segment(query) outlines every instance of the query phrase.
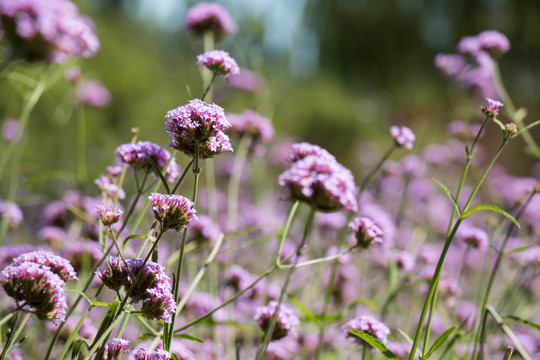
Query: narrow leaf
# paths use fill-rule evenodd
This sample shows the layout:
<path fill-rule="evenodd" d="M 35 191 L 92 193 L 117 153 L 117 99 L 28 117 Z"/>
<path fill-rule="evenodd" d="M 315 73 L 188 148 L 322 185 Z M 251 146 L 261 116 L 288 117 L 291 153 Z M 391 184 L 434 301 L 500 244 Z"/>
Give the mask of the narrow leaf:
<path fill-rule="evenodd" d="M 172 359 L 175 360 L 180 360 L 179 356 L 175 353 L 173 351 L 171 354 Z"/>
<path fill-rule="evenodd" d="M 88 346 L 87 340 L 82 338 L 79 338 L 74 342 L 72 350 L 71 359 L 74 360 L 78 360 L 81 354 L 83 356 L 87 354 Z"/>
<path fill-rule="evenodd" d="M 506 318 L 511 318 L 509 319 L 515 320 L 522 323 L 527 325 L 539 331 L 540 331 L 540 325 L 514 315 L 505 315 Z"/>
<path fill-rule="evenodd" d="M 144 152 L 149 162 L 154 170 L 154 172 L 160 179 L 167 193 L 167 194 L 171 194 L 171 192 L 170 190 L 167 182 L 163 175 L 161 170 L 152 158 L 145 152 Z"/>
<path fill-rule="evenodd" d="M 298 300 L 291 296 L 290 298 L 289 296 L 289 301 L 301 311 L 309 320 L 310 321 L 315 323 L 319 323 L 319 322 L 316 316 L 312 313 L 304 306 Z"/>
<path fill-rule="evenodd" d="M 508 346 L 504 356 L 503 359 L 504 360 L 510 360 L 514 351 L 514 348 L 510 346 Z"/>
<path fill-rule="evenodd" d="M 520 247 L 510 250 L 504 252 L 505 256 L 506 255 L 514 253 L 522 252 L 527 250 L 534 246 L 535 245 L 526 245 L 528 246 L 524 246 Z"/>
<path fill-rule="evenodd" d="M 411 337 L 410 339 L 410 336 L 402 330 L 398 328 L 397 330 L 406 341 L 411 345 L 413 345 L 413 341 Z M 416 352 L 417 353 L 418 353 L 421 360 L 423 357 L 421 350 L 417 347 Z"/>
<path fill-rule="evenodd" d="M 482 205 L 477 205 L 464 212 L 460 217 L 462 220 L 467 218 L 470 215 L 475 212 L 479 210 L 490 210 L 498 213 L 504 216 L 508 219 L 515 225 L 519 228 L 520 228 L 520 226 L 517 220 L 510 214 L 504 210 L 496 206 L 487 204 L 480 204 Z"/>
<path fill-rule="evenodd" d="M 194 341 L 201 343 L 205 343 L 205 340 L 202 339 L 192 335 L 186 334 L 176 334 L 172 337 L 185 339 L 189 340 Z"/>
<path fill-rule="evenodd" d="M 438 185 L 440 189 L 444 192 L 451 201 L 459 216 L 461 213 L 461 211 L 458 204 L 448 188 L 436 178 L 432 177 L 431 180 Z"/>
<path fill-rule="evenodd" d="M 457 327 L 457 325 L 454 325 L 448 329 L 436 339 L 431 347 L 425 356 L 424 359 L 428 359 L 432 354 L 434 352 L 442 345 Z"/>
<path fill-rule="evenodd" d="M 351 329 L 348 329 L 348 332 L 362 340 L 366 342 L 373 347 L 378 350 L 388 359 L 395 360 L 399 360 L 382 342 L 370 335 L 362 331 L 355 330 Z"/>
<path fill-rule="evenodd" d="M 108 312 L 99 329 L 95 337 L 96 340 L 100 338 L 107 329 L 112 322 L 114 321 L 116 313 L 121 303 L 117 300 L 110 305 Z M 92 346 L 94 345 L 93 343 Z"/>

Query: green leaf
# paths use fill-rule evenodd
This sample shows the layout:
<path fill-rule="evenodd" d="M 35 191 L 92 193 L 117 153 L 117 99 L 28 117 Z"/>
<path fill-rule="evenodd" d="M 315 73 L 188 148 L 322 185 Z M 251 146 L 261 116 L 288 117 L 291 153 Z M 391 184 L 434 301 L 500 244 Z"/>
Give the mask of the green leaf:
<path fill-rule="evenodd" d="M 95 301 L 91 303 L 91 306 L 95 306 L 106 307 L 110 306 L 112 304 L 105 302 Z"/>
<path fill-rule="evenodd" d="M 86 356 L 88 348 L 89 348 L 88 340 L 81 338 L 79 338 L 74 342 L 72 350 L 71 359 L 74 360 L 78 360 L 80 355 Z"/>
<path fill-rule="evenodd" d="M 540 331 L 540 325 L 537 324 L 525 319 L 519 317 L 514 315 L 505 315 L 504 317 L 520 322 L 529 326 L 539 331 Z"/>
<path fill-rule="evenodd" d="M 402 330 L 398 328 L 397 330 L 406 341 L 411 345 L 413 345 L 413 341 L 411 337 L 410 339 L 410 336 Z M 419 355 L 420 359 L 424 358 L 423 357 L 421 350 L 417 347 L 416 351 Z"/>
<path fill-rule="evenodd" d="M 289 301 L 301 311 L 309 320 L 310 321 L 318 324 L 320 322 L 319 321 L 316 316 L 312 313 L 302 304 L 296 299 L 290 295 L 289 300 Z"/>
<path fill-rule="evenodd" d="M 425 356 L 424 359 L 428 359 L 447 339 L 454 331 L 457 327 L 457 325 L 454 325 L 448 329 L 436 339 L 431 347 Z"/>
<path fill-rule="evenodd" d="M 522 252 L 527 250 L 534 246 L 535 245 L 528 245 L 526 246 L 519 247 L 508 251 L 506 251 L 503 253 L 506 255 L 514 253 Z"/>
<path fill-rule="evenodd" d="M 192 335 L 186 334 L 176 334 L 172 337 L 185 339 L 189 340 L 194 341 L 201 343 L 205 343 L 205 340 L 202 339 Z"/>
<path fill-rule="evenodd" d="M 364 341 L 378 350 L 387 358 L 393 360 L 399 360 L 382 342 L 370 335 L 362 331 L 355 330 L 351 329 L 346 330 L 353 335 Z"/>
<path fill-rule="evenodd" d="M 115 320 L 115 316 L 118 309 L 120 305 L 120 301 L 117 300 L 112 303 L 109 308 L 108 312 L 99 329 L 95 337 L 96 340 L 100 338 L 107 329 L 111 323 Z"/>
<path fill-rule="evenodd" d="M 167 194 L 171 194 L 171 192 L 170 190 L 167 182 L 163 175 L 161 170 L 151 157 L 145 152 L 144 152 L 149 162 L 153 168 L 154 169 L 154 173 L 159 177 L 166 190 Z"/>
<path fill-rule="evenodd" d="M 490 210 L 498 213 L 504 216 L 508 219 L 515 225 L 519 228 L 520 228 L 520 226 L 516 219 L 511 215 L 507 212 L 500 208 L 496 206 L 487 204 L 480 204 L 482 205 L 477 205 L 464 212 L 460 217 L 461 220 L 465 219 L 470 215 L 475 212 L 479 210 Z"/>
<path fill-rule="evenodd" d="M 441 182 L 437 179 L 433 177 L 432 176 L 431 180 L 438 185 L 440 189 L 444 192 L 451 201 L 454 207 L 458 214 L 459 216 L 461 213 L 461 211 L 458 204 L 448 188 Z"/>
<path fill-rule="evenodd" d="M 175 353 L 171 353 L 171 356 L 173 360 L 180 360 L 179 356 Z"/>

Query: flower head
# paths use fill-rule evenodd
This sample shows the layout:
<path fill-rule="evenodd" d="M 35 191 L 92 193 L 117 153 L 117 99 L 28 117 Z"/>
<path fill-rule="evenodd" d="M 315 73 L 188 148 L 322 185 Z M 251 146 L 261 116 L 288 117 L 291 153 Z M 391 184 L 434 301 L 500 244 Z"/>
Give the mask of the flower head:
<path fill-rule="evenodd" d="M 228 52 L 221 50 L 211 50 L 197 56 L 197 65 L 204 66 L 210 70 L 217 75 L 221 75 L 226 78 L 230 75 L 234 75 L 239 73 L 239 68 L 235 60 L 230 56 Z"/>
<path fill-rule="evenodd" d="M 26 253 L 19 256 L 13 260 L 13 265 L 17 266 L 26 263 L 35 263 L 58 275 L 65 281 L 78 279 L 76 273 L 70 262 L 62 257 L 46 251 L 34 251 L 32 252 Z"/>
<path fill-rule="evenodd" d="M 117 291 L 128 283 L 128 272 L 122 259 L 118 257 L 109 256 L 102 266 L 98 267 L 95 272 L 96 274 L 107 287 L 115 291 Z"/>
<path fill-rule="evenodd" d="M 114 208 L 112 204 L 107 205 L 105 204 L 101 204 L 96 206 L 96 210 L 102 223 L 106 226 L 110 226 L 115 223 L 119 221 L 120 217 L 123 213 L 123 210 Z"/>
<path fill-rule="evenodd" d="M 149 197 L 153 212 L 156 219 L 160 222 L 162 229 L 172 229 L 179 231 L 188 226 L 191 221 L 197 219 L 196 211 L 193 207 L 194 205 L 192 201 L 180 195 L 152 193 Z"/>
<path fill-rule="evenodd" d="M 197 217 L 197 218 L 190 222 L 190 230 L 188 234 L 188 241 L 195 241 L 198 243 L 214 243 L 219 237 L 221 232 L 218 224 L 214 223 L 214 222 L 209 216 L 201 215 Z"/>
<path fill-rule="evenodd" d="M 510 43 L 507 37 L 503 34 L 497 31 L 493 30 L 488 30 L 482 32 L 477 35 L 478 44 L 480 48 L 492 54 L 503 54 L 509 51 L 510 47 Z"/>
<path fill-rule="evenodd" d="M 146 290 L 147 298 L 143 301 L 141 310 L 143 316 L 151 320 L 162 320 L 167 323 L 171 323 L 172 317 L 176 310 L 176 303 L 173 294 L 171 293 L 170 282 L 168 288 L 164 286 L 157 286 Z"/>
<path fill-rule="evenodd" d="M 502 102 L 488 98 L 486 98 L 487 105 L 485 105 L 481 106 L 481 111 L 488 117 L 489 117 L 493 118 L 498 116 L 500 107 L 504 106 Z"/>
<path fill-rule="evenodd" d="M 172 359 L 172 355 L 168 352 L 162 349 L 149 350 L 141 348 L 134 355 L 133 359 L 136 360 L 167 360 Z"/>
<path fill-rule="evenodd" d="M 409 150 L 413 149 L 413 144 L 415 140 L 415 136 L 411 129 L 407 127 L 392 126 L 390 129 L 390 134 L 391 136 L 399 147 L 403 147 Z"/>
<path fill-rule="evenodd" d="M 23 214 L 19 206 L 15 202 L 7 201 L 0 201 L 0 218 L 8 217 L 10 226 L 17 227 L 23 220 Z"/>
<path fill-rule="evenodd" d="M 252 137 L 253 141 L 264 142 L 269 141 L 274 136 L 274 129 L 271 122 L 268 118 L 262 116 L 256 112 L 249 110 L 247 110 L 240 114 L 227 114 L 229 120 L 231 124 L 231 128 L 230 131 L 238 134 L 241 136 L 248 135 Z"/>
<path fill-rule="evenodd" d="M 78 83 L 81 79 L 81 70 L 78 66 L 74 66 L 69 68 L 64 71 L 64 78 L 70 82 L 70 83 L 74 84 Z"/>
<path fill-rule="evenodd" d="M 91 80 L 85 80 L 78 83 L 76 89 L 76 93 L 77 97 L 80 101 L 86 105 L 99 108 L 104 107 L 110 104 L 111 100 L 111 94 L 107 88 L 104 85 L 97 81 Z"/>
<path fill-rule="evenodd" d="M 363 340 L 361 340 L 350 333 L 346 330 L 355 330 L 362 331 L 375 338 L 383 343 L 387 343 L 387 336 L 391 333 L 387 326 L 372 316 L 367 315 L 363 315 L 349 321 L 342 327 L 346 337 L 351 339 L 355 342 L 361 345 L 365 344 Z"/>
<path fill-rule="evenodd" d="M 94 360 L 121 360 L 122 354 L 126 351 L 126 347 L 129 345 L 129 341 L 121 338 L 114 338 L 106 342 L 102 349 L 98 350 L 97 354 Z"/>
<path fill-rule="evenodd" d="M 327 160 L 336 161 L 336 158 L 326 150 L 319 146 L 305 142 L 296 143 L 291 146 L 291 149 L 287 155 L 286 161 L 290 163 L 294 163 L 310 155 L 314 155 L 320 158 L 327 159 Z"/>
<path fill-rule="evenodd" d="M 49 0 L 45 2 L 40 0 L 5 0 L 0 2 L 0 36 L 4 41 L 9 57 L 16 59 L 23 59 L 29 62 L 42 61 L 62 62 L 67 57 L 90 57 L 99 49 L 99 41 L 94 33 L 93 25 L 90 19 L 80 16 L 76 5 L 67 0 Z"/>
<path fill-rule="evenodd" d="M 149 157 L 154 162 L 161 171 L 163 171 L 169 161 L 171 155 L 168 151 L 156 144 L 146 141 L 139 141 L 133 144 L 129 143 L 118 146 L 114 153 L 120 163 L 127 164 L 136 171 L 138 170 L 149 171 L 155 171 L 148 159 Z M 179 176 L 179 170 L 175 158 L 173 158 L 166 170 L 165 177 L 167 181 L 172 182 Z"/>
<path fill-rule="evenodd" d="M 295 328 L 300 322 L 298 318 L 290 308 L 282 304 L 278 306 L 278 302 L 274 301 L 271 301 L 268 306 L 258 306 L 255 311 L 254 320 L 258 323 L 262 330 L 266 331 L 270 325 L 271 320 L 275 312 L 278 311 L 275 326 L 271 338 L 275 340 L 281 339 L 288 335 L 296 335 Z"/>
<path fill-rule="evenodd" d="M 355 234 L 356 239 L 359 246 L 366 248 L 373 244 L 381 244 L 382 242 L 383 231 L 368 217 L 357 217 L 349 223 L 349 227 Z"/>
<path fill-rule="evenodd" d="M 474 227 L 467 228 L 463 228 L 458 231 L 457 237 L 467 246 L 484 252 L 487 251 L 489 245 L 489 241 L 487 233 L 482 229 Z"/>
<path fill-rule="evenodd" d="M 188 104 L 166 112 L 166 117 L 165 130 L 169 133 L 170 137 L 169 146 L 183 152 L 188 155 L 193 157 L 197 155 L 201 158 L 205 159 L 226 151 L 233 151 L 228 136 L 222 132 L 231 126 L 222 108 L 214 104 L 207 104 L 198 99 L 193 99 Z"/>
<path fill-rule="evenodd" d="M 237 31 L 237 27 L 227 11 L 224 7 L 216 3 L 200 2 L 188 10 L 186 18 L 186 27 L 198 35 L 202 35 L 206 32 L 209 31 L 213 33 L 216 39 L 219 39 L 227 34 L 233 33 Z"/>

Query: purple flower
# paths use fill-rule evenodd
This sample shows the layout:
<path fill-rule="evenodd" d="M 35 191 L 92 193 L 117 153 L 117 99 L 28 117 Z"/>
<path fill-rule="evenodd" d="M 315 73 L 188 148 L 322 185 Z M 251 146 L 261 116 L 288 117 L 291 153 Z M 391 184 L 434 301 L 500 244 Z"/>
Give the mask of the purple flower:
<path fill-rule="evenodd" d="M 149 261 L 142 267 L 144 260 L 139 258 L 128 259 L 129 272 L 125 272 L 128 277 L 124 285 L 127 291 L 135 281 L 130 297 L 136 302 L 153 298 L 149 292 L 152 289 L 156 288 L 170 292 L 171 290 L 170 278 L 165 273 L 165 269 L 160 265 L 154 262 Z M 157 299 L 157 294 L 153 297 Z"/>
<path fill-rule="evenodd" d="M 154 287 L 146 290 L 147 298 L 143 301 L 141 310 L 143 316 L 151 320 L 162 320 L 167 323 L 171 323 L 172 317 L 176 310 L 176 303 L 173 295 L 171 292 L 170 283 L 168 283 L 168 288 L 164 287 L 163 285 Z"/>
<path fill-rule="evenodd" d="M 227 285 L 232 287 L 236 291 L 240 291 L 244 289 L 252 283 L 255 278 L 252 274 L 240 265 L 234 264 L 227 269 L 224 276 Z"/>
<path fill-rule="evenodd" d="M 434 60 L 435 66 L 441 70 L 447 75 L 453 77 L 459 75 L 462 71 L 466 65 L 466 62 L 463 56 L 455 54 L 437 54 Z"/>
<path fill-rule="evenodd" d="M 475 57 L 479 54 L 481 50 L 481 46 L 479 41 L 477 37 L 473 36 L 466 36 L 461 39 L 457 47 L 459 52 L 463 54 L 469 55 Z"/>
<path fill-rule="evenodd" d="M 99 41 L 93 32 L 93 25 L 90 19 L 79 15 L 76 5 L 67 0 L 49 0 L 45 2 L 40 0 L 5 0 L 0 2 L 0 36 L 4 39 L 9 57 L 16 59 L 21 58 L 29 62 L 38 61 L 48 61 L 61 62 L 67 57 L 90 57 L 99 49 Z"/>
<path fill-rule="evenodd" d="M 402 127 L 396 126 L 391 126 L 390 129 L 390 134 L 391 136 L 399 147 L 403 147 L 409 150 L 413 149 L 413 144 L 415 140 L 415 136 L 411 129 L 407 127 L 401 126 Z"/>
<path fill-rule="evenodd" d="M 233 151 L 228 136 L 222 132 L 231 126 L 222 108 L 215 104 L 207 104 L 198 99 L 193 99 L 188 104 L 166 112 L 166 117 L 165 130 L 169 133 L 170 137 L 169 146 L 183 152 L 189 156 L 195 157 L 198 152 L 199 157 L 205 159 L 226 151 Z"/>
<path fill-rule="evenodd" d="M 368 248 L 371 244 L 381 244 L 383 241 L 383 232 L 380 227 L 375 224 L 370 218 L 366 217 L 357 217 L 349 223 L 349 228 L 355 233 L 355 237 L 358 245 L 364 248 Z"/>
<path fill-rule="evenodd" d="M 487 251 L 489 245 L 489 241 L 487 233 L 482 229 L 474 227 L 470 227 L 466 228 L 461 228 L 458 232 L 457 236 L 460 240 L 462 242 L 467 246 L 472 248 L 477 249 L 483 252 Z"/>
<path fill-rule="evenodd" d="M 262 330 L 266 331 L 270 325 L 271 320 L 275 312 L 278 311 L 275 326 L 271 338 L 274 340 L 278 340 L 283 338 L 288 335 L 296 335 L 295 327 L 301 322 L 290 308 L 282 304 L 278 306 L 278 302 L 274 301 L 271 301 L 268 306 L 258 306 L 255 311 L 254 319 L 259 325 Z"/>
<path fill-rule="evenodd" d="M 205 244 L 216 242 L 221 232 L 219 227 L 209 216 L 203 215 L 196 217 L 198 218 L 190 222 L 190 230 L 188 233 L 188 241 L 195 241 L 198 243 L 207 243 Z"/>
<path fill-rule="evenodd" d="M 7 264 L 12 262 L 15 258 L 23 254 L 31 252 L 36 250 L 36 247 L 29 244 L 21 244 L 19 245 L 6 245 L 0 246 L 0 269 L 4 268 Z"/>
<path fill-rule="evenodd" d="M 129 143 L 118 146 L 114 153 L 120 163 L 127 164 L 135 170 L 150 171 L 155 171 L 148 159 L 149 156 L 161 171 L 163 171 L 169 161 L 171 155 L 168 151 L 156 144 L 146 141 L 139 141 L 133 144 Z M 167 181 L 172 182 L 179 176 L 179 168 L 174 157 L 166 170 L 165 177 Z"/>
<path fill-rule="evenodd" d="M 96 274 L 107 287 L 115 291 L 119 291 L 119 289 L 128 284 L 128 272 L 122 259 L 118 257 L 109 256 L 102 266 L 98 267 L 95 272 Z"/>
<path fill-rule="evenodd" d="M 479 46 L 484 50 L 492 54 L 502 54 L 508 52 L 510 48 L 510 43 L 507 37 L 503 34 L 497 31 L 493 30 L 488 30 L 480 33 L 476 36 L 478 41 Z"/>
<path fill-rule="evenodd" d="M 103 347 L 99 349 L 96 356 L 94 360 L 121 360 L 122 354 L 126 351 L 126 347 L 129 345 L 129 341 L 121 338 L 114 338 L 111 340 L 107 341 Z"/>
<path fill-rule="evenodd" d="M 345 333 L 345 336 L 360 345 L 364 345 L 366 343 L 364 341 L 356 337 L 346 330 L 355 330 L 362 331 L 375 338 L 383 343 L 387 343 L 387 336 L 391 333 L 387 326 L 372 316 L 367 315 L 363 315 L 351 320 L 346 323 L 342 328 Z"/>
<path fill-rule="evenodd" d="M 64 75 L 65 79 L 74 84 L 78 83 L 81 79 L 81 71 L 79 67 L 78 66 L 74 66 L 69 68 L 64 71 Z"/>
<path fill-rule="evenodd" d="M 456 120 L 447 125 L 447 133 L 452 136 L 460 138 L 464 140 L 472 140 L 478 133 L 480 129 L 481 125 L 479 124 L 474 124 L 459 120 Z"/>
<path fill-rule="evenodd" d="M 188 226 L 190 222 L 197 219 L 196 212 L 192 201 L 180 195 L 152 193 L 149 197 L 153 212 L 156 219 L 160 222 L 162 229 L 166 230 L 171 229 L 178 231 Z"/>
<path fill-rule="evenodd" d="M 2 128 L 2 136 L 5 140 L 18 142 L 20 139 L 21 134 L 16 138 L 18 130 L 19 130 L 19 120 L 11 118 L 7 118 L 4 122 Z"/>
<path fill-rule="evenodd" d="M 172 359 L 172 355 L 168 352 L 162 349 L 149 350 L 140 348 L 134 355 L 133 360 L 167 360 Z"/>
<path fill-rule="evenodd" d="M 350 171 L 337 162 L 327 158 L 310 155 L 292 164 L 291 168 L 282 173 L 278 180 L 279 185 L 283 187 L 288 193 L 291 198 L 306 202 L 314 208 L 324 212 L 331 212 L 338 211 L 342 209 L 352 210 L 356 210 L 357 204 L 354 179 Z"/>
<path fill-rule="evenodd" d="M 221 50 L 211 50 L 197 56 L 197 65 L 204 66 L 210 70 L 215 74 L 224 76 L 226 79 L 230 75 L 234 75 L 239 73 L 239 68 L 235 60 L 230 56 L 228 52 Z"/>
<path fill-rule="evenodd" d="M 85 80 L 78 83 L 76 89 L 76 94 L 78 99 L 83 103 L 89 106 L 101 108 L 101 107 L 105 107 L 110 104 L 111 100 L 111 95 L 108 89 L 104 85 L 97 81 L 91 80 Z"/>
<path fill-rule="evenodd" d="M 102 192 L 106 194 L 110 199 L 115 198 L 118 194 L 118 199 L 124 199 L 126 195 L 124 190 L 114 183 L 109 176 L 101 176 L 94 181 L 94 182 Z"/>
<path fill-rule="evenodd" d="M 62 257 L 67 258 L 75 270 L 79 271 L 83 268 L 83 264 L 88 264 L 89 262 L 91 268 L 95 268 L 96 265 L 100 262 L 103 257 L 103 253 L 98 242 L 94 241 L 68 241 L 64 246 L 61 252 Z"/>
<path fill-rule="evenodd" d="M 490 118 L 496 117 L 498 116 L 500 107 L 504 106 L 502 102 L 488 98 L 486 98 L 487 105 L 485 105 L 481 106 L 481 111 L 488 117 L 492 117 Z"/>
<path fill-rule="evenodd" d="M 123 213 L 123 210 L 114 208 L 112 204 L 101 204 L 96 206 L 96 210 L 102 223 L 106 226 L 110 226 L 115 223 L 119 221 L 120 217 Z"/>
<path fill-rule="evenodd" d="M 67 312 L 67 302 L 64 292 L 64 282 L 61 277 L 50 271 L 48 267 L 32 262 L 25 262 L 18 264 L 13 264 L 4 269 L 0 274 L 0 282 L 8 295 L 17 301 L 17 303 L 22 302 L 32 308 L 39 319 L 44 320 L 51 320 L 56 323 L 62 322 Z"/>
<path fill-rule="evenodd" d="M 261 86 L 262 80 L 260 76 L 256 73 L 245 68 L 241 68 L 239 73 L 232 75 L 228 78 L 227 84 L 233 88 L 250 92 L 254 92 L 258 90 Z"/>
<path fill-rule="evenodd" d="M 336 161 L 336 158 L 332 155 L 326 150 L 317 145 L 312 144 L 305 142 L 296 143 L 291 146 L 291 149 L 287 155 L 286 161 L 290 163 L 294 163 L 310 155 L 313 155 L 327 160 Z"/>
<path fill-rule="evenodd" d="M 188 10 L 186 17 L 186 27 L 196 34 L 201 35 L 208 31 L 212 32 L 215 38 L 219 39 L 225 35 L 236 32 L 238 28 L 224 7 L 216 3 L 200 2 Z"/>
<path fill-rule="evenodd" d="M 16 203 L 9 201 L 0 201 L 0 218 L 8 217 L 9 223 L 12 227 L 17 227 L 23 220 L 23 214 L 20 208 Z"/>
<path fill-rule="evenodd" d="M 35 251 L 23 254 L 14 259 L 12 265 L 16 266 L 25 264 L 26 263 L 34 263 L 58 275 L 65 281 L 78 279 L 76 273 L 70 262 L 62 257 L 46 251 Z"/>
<path fill-rule="evenodd" d="M 254 141 L 266 142 L 273 138 L 274 130 L 270 119 L 262 116 L 256 112 L 249 110 L 247 110 L 240 114 L 227 114 L 231 127 L 230 131 L 238 134 L 241 136 L 247 135 L 252 137 Z"/>

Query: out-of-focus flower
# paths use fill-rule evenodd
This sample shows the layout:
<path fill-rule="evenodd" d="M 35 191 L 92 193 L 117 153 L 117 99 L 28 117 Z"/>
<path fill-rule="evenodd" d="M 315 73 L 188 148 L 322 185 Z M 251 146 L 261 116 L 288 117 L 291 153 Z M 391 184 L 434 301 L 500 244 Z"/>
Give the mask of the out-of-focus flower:
<path fill-rule="evenodd" d="M 76 271 L 80 271 L 83 269 L 83 265 L 94 269 L 103 257 L 103 252 L 101 251 L 100 244 L 96 241 L 70 241 L 62 246 L 61 256 L 69 260 L 71 264 Z"/>
<path fill-rule="evenodd" d="M 470 123 L 463 121 L 459 120 L 455 120 L 449 124 L 446 129 L 448 134 L 459 138 L 463 140 L 472 140 L 478 133 L 480 129 L 481 125 L 474 123 Z"/>
<path fill-rule="evenodd" d="M 128 345 L 129 345 L 129 341 L 121 338 L 114 338 L 106 342 L 102 349 L 99 349 L 96 356 L 94 360 L 120 360 Z"/>
<path fill-rule="evenodd" d="M 6 245 L 0 246 L 0 269 L 2 269 L 16 258 L 21 255 L 27 253 L 35 251 L 36 247 L 29 244 L 21 244 L 19 245 Z"/>
<path fill-rule="evenodd" d="M 124 212 L 120 209 L 115 208 L 112 204 L 101 204 L 96 206 L 96 210 L 100 220 L 106 226 L 110 226 L 115 223 L 119 221 L 120 217 Z"/>
<path fill-rule="evenodd" d="M 492 117 L 490 118 L 496 117 L 498 116 L 500 107 L 504 106 L 502 102 L 488 98 L 486 98 L 486 100 L 487 104 L 481 106 L 481 111 L 488 117 Z"/>
<path fill-rule="evenodd" d="M 148 141 L 139 141 L 133 144 L 129 143 L 118 146 L 114 153 L 120 163 L 129 165 L 133 170 L 150 171 L 154 172 L 154 169 L 148 159 L 149 156 L 161 171 L 163 171 L 169 161 L 171 156 L 169 152 L 158 145 Z M 166 170 L 165 177 L 167 181 L 172 182 L 179 176 L 179 169 L 175 158 L 173 158 Z"/>
<path fill-rule="evenodd" d="M 217 75 L 221 75 L 227 78 L 231 75 L 238 74 L 240 70 L 235 60 L 230 56 L 228 52 L 221 50 L 211 50 L 197 56 L 197 65 L 204 66 Z"/>
<path fill-rule="evenodd" d="M 319 146 L 305 142 L 297 143 L 292 145 L 290 150 L 286 157 L 286 161 L 290 163 L 294 163 L 310 155 L 313 155 L 323 159 L 331 160 L 332 161 L 336 161 L 336 158 L 332 155 L 326 150 Z"/>
<path fill-rule="evenodd" d="M 292 310 L 281 303 L 278 310 L 278 302 L 274 301 L 271 301 L 268 306 L 259 306 L 255 311 L 254 319 L 259 325 L 262 330 L 266 331 L 270 325 L 271 320 L 275 312 L 278 311 L 275 325 L 271 338 L 273 340 L 278 340 L 290 335 L 296 335 L 295 327 L 301 322 L 299 320 Z"/>
<path fill-rule="evenodd" d="M 99 41 L 94 33 L 92 21 L 80 15 L 75 4 L 67 0 L 49 0 L 45 2 L 40 0 L 5 0 L 0 2 L 0 37 L 6 44 L 6 49 L 10 58 L 15 59 L 23 59 L 29 62 L 42 61 L 62 62 L 68 57 L 88 57 L 94 55 L 99 48 Z"/>
<path fill-rule="evenodd" d="M 465 228 L 462 228 L 458 230 L 457 236 L 459 240 L 465 244 L 465 245 L 474 249 L 477 249 L 483 252 L 487 251 L 489 244 L 488 236 L 486 232 L 482 229 L 474 227 L 469 227 Z"/>
<path fill-rule="evenodd" d="M 415 136 L 411 129 L 407 127 L 403 126 L 392 126 L 389 131 L 391 136 L 399 147 L 403 147 L 409 150 L 413 149 L 413 144 L 415 140 Z"/>
<path fill-rule="evenodd" d="M 0 218 L 8 217 L 9 223 L 12 227 L 17 227 L 23 220 L 23 215 L 22 211 L 19 206 L 15 203 L 10 201 L 0 201 Z"/>
<path fill-rule="evenodd" d="M 355 233 L 355 237 L 358 245 L 364 248 L 368 248 L 371 244 L 381 244 L 383 240 L 382 238 L 383 232 L 370 218 L 366 217 L 357 217 L 349 223 L 349 228 Z"/>
<path fill-rule="evenodd" d="M 197 155 L 204 159 L 212 157 L 220 153 L 232 150 L 229 138 L 222 132 L 231 126 L 222 108 L 215 104 L 207 104 L 198 99 L 193 99 L 188 104 L 166 112 L 166 117 L 165 130 L 169 133 L 170 137 L 169 147 L 179 150 L 192 157 Z"/>
<path fill-rule="evenodd" d="M 118 199 L 124 199 L 126 195 L 124 190 L 116 184 L 112 182 L 110 176 L 101 176 L 94 181 L 94 182 L 102 192 L 104 192 L 108 197 L 112 199 L 118 196 Z"/>
<path fill-rule="evenodd" d="M 200 2 L 189 9 L 186 16 L 186 27 L 196 34 L 201 35 L 208 31 L 212 32 L 215 38 L 219 40 L 223 36 L 237 31 L 237 26 L 225 8 L 218 3 Z"/>
<path fill-rule="evenodd" d="M 23 254 L 14 259 L 12 265 L 16 266 L 25 264 L 26 263 L 34 263 L 58 275 L 64 281 L 75 280 L 77 277 L 75 270 L 68 260 L 62 257 L 47 251 L 35 251 Z"/>
<path fill-rule="evenodd" d="M 97 81 L 93 80 L 83 80 L 78 83 L 76 89 L 76 94 L 78 99 L 83 103 L 89 106 L 101 108 L 106 106 L 110 104 L 112 98 L 110 92 L 104 85 Z"/>
<path fill-rule="evenodd" d="M 196 212 L 192 201 L 180 195 L 152 193 L 149 197 L 153 212 L 155 217 L 160 223 L 163 230 L 172 229 L 179 231 L 188 226 L 191 221 L 197 219 Z"/>
<path fill-rule="evenodd" d="M 201 243 L 211 244 L 217 240 L 221 232 L 219 225 L 215 223 L 209 216 L 203 215 L 197 216 L 197 218 L 190 222 L 190 229 L 187 240 L 190 241 L 195 241 L 198 243 L 203 244 Z"/>
<path fill-rule="evenodd" d="M 497 31 L 493 30 L 488 30 L 480 33 L 476 36 L 478 40 L 478 44 L 481 49 L 487 51 L 491 54 L 503 54 L 509 51 L 510 47 L 510 43 L 507 37 L 503 34 Z"/>
<path fill-rule="evenodd" d="M 255 92 L 260 88 L 262 84 L 262 80 L 260 76 L 256 73 L 250 70 L 241 67 L 239 73 L 232 75 L 228 78 L 227 84 L 233 88 L 250 92 Z"/>
<path fill-rule="evenodd" d="M 375 338 L 383 343 L 387 343 L 387 337 L 390 333 L 390 331 L 386 325 L 378 320 L 372 316 L 368 315 L 363 315 L 351 320 L 346 323 L 342 328 L 345 333 L 346 337 L 351 339 L 360 345 L 366 344 L 364 341 L 356 337 L 346 330 L 355 330 L 362 331 Z"/>
<path fill-rule="evenodd" d="M 81 71 L 79 67 L 78 66 L 74 66 L 65 70 L 64 75 L 65 79 L 74 84 L 78 83 L 81 79 Z"/>
<path fill-rule="evenodd" d="M 254 142 L 265 142 L 270 140 L 274 134 L 274 130 L 270 119 L 262 116 L 256 112 L 249 110 L 247 110 L 239 114 L 226 114 L 231 124 L 230 132 L 238 134 L 240 136 L 251 136 Z"/>
<path fill-rule="evenodd" d="M 17 132 L 19 129 L 19 120 L 11 118 L 6 118 L 2 126 L 2 136 L 5 140 L 18 142 L 20 140 L 20 136 L 16 138 Z"/>

